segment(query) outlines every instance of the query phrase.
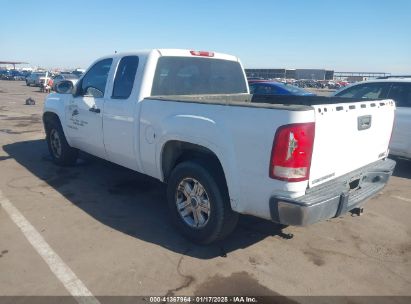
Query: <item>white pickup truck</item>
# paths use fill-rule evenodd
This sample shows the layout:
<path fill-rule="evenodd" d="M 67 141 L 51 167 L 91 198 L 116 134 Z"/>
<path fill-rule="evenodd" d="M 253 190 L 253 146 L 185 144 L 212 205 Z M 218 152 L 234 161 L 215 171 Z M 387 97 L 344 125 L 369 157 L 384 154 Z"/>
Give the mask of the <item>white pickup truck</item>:
<path fill-rule="evenodd" d="M 276 96 L 250 95 L 245 75 L 240 62 L 237 57 L 211 52 L 163 49 L 114 55 L 96 60 L 73 88 L 70 82 L 60 82 L 56 94 L 49 94 L 45 102 L 43 118 L 49 150 L 55 163 L 59 165 L 74 165 L 80 150 L 158 179 L 168 184 L 167 196 L 171 219 L 185 236 L 199 243 L 209 243 L 225 237 L 235 228 L 239 213 L 252 215 L 286 225 L 305 225 L 337 216 L 360 206 L 384 187 L 393 171 L 395 162 L 387 158 L 394 117 L 395 103 L 391 100 L 356 100 L 333 97 Z"/>

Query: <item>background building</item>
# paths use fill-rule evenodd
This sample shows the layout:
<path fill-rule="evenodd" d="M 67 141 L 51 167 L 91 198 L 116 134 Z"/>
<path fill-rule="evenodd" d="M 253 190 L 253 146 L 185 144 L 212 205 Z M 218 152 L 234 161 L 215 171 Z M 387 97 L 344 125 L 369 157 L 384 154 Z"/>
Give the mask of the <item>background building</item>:
<path fill-rule="evenodd" d="M 299 80 L 302 79 L 325 80 L 333 80 L 334 76 L 334 71 L 330 70 L 320 69 L 245 69 L 246 74 L 248 78 L 252 77 L 269 79 L 280 78 L 295 79 Z"/>
<path fill-rule="evenodd" d="M 381 72 L 335 72 L 334 75 L 336 79 L 341 79 L 351 81 L 359 81 L 366 80 L 374 78 L 382 77 L 386 77 L 391 75 L 391 73 Z"/>
<path fill-rule="evenodd" d="M 248 78 L 252 77 L 261 78 L 269 78 L 267 79 L 276 78 L 286 78 L 286 69 L 245 69 L 246 74 Z"/>

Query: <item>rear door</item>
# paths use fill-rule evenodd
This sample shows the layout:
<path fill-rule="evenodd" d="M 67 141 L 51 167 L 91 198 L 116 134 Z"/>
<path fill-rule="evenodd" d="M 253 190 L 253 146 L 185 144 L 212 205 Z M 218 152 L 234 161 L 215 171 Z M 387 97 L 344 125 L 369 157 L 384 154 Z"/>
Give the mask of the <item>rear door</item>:
<path fill-rule="evenodd" d="M 385 157 L 387 153 L 394 117 L 395 104 L 390 100 L 381 100 L 377 101 L 370 101 L 312 106 L 315 110 L 315 136 L 312 160 L 311 164 L 309 186 L 315 186 L 331 179 L 345 174 Z"/>
<path fill-rule="evenodd" d="M 134 84 L 140 79 L 136 79 L 136 75 L 139 64 L 139 57 L 134 55 L 122 57 L 117 64 L 113 85 L 109 96 L 105 101 L 103 120 L 103 129 L 105 146 L 109 160 L 116 163 L 132 169 L 137 169 L 137 160 L 135 150 L 135 135 L 140 133 L 138 129 L 139 125 L 136 121 L 137 114 L 136 112 L 138 101 Z"/>
<path fill-rule="evenodd" d="M 390 145 L 390 150 L 393 154 L 397 155 L 411 158 L 411 82 L 409 83 L 403 82 L 405 83 L 393 83 L 389 93 L 387 97 L 393 99 L 396 103 L 397 108 L 396 111 L 396 116 L 394 128 L 392 138 Z"/>

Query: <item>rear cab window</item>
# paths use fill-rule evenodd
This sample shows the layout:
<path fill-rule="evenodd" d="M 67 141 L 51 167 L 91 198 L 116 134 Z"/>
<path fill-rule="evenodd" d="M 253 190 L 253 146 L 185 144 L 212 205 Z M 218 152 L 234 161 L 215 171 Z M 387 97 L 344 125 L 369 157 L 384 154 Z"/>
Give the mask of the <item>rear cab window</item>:
<path fill-rule="evenodd" d="M 239 62 L 212 58 L 171 57 L 160 57 L 158 61 L 154 78 L 151 96 L 166 95 L 185 95 L 208 94 L 232 94 L 247 93 L 247 86 L 243 71 Z"/>
<path fill-rule="evenodd" d="M 120 61 L 116 73 L 114 81 L 112 96 L 113 99 L 128 99 L 132 91 L 133 86 L 138 66 L 139 62 L 139 56 L 124 56 Z"/>

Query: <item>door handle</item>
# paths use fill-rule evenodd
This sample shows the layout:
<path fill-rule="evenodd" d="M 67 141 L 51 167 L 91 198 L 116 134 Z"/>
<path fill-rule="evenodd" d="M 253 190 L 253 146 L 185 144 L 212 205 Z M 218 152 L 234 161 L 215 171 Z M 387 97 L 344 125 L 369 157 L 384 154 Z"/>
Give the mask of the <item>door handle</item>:
<path fill-rule="evenodd" d="M 359 116 L 357 119 L 357 128 L 359 131 L 369 129 L 371 126 L 372 120 L 372 116 L 370 115 L 366 115 L 362 116 Z"/>
<path fill-rule="evenodd" d="M 89 108 L 89 111 L 96 113 L 100 113 L 102 111 L 98 108 L 92 107 L 93 108 Z"/>

